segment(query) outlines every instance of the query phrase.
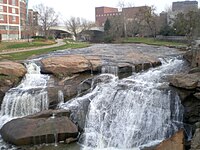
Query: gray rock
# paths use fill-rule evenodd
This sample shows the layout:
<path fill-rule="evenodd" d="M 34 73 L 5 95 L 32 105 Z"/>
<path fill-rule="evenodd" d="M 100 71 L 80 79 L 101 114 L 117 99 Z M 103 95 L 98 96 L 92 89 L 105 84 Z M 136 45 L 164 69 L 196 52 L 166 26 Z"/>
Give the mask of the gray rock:
<path fill-rule="evenodd" d="M 172 85 L 176 87 L 185 89 L 189 90 L 193 90 L 197 88 L 200 80 L 200 73 L 196 73 L 192 74 L 181 74 L 172 76 L 169 78 L 170 82 L 170 85 Z"/>
<path fill-rule="evenodd" d="M 200 128 L 197 128 L 191 142 L 191 150 L 199 150 L 200 148 Z"/>
<path fill-rule="evenodd" d="M 198 99 L 200 100 L 200 92 L 196 93 L 193 95 Z"/>

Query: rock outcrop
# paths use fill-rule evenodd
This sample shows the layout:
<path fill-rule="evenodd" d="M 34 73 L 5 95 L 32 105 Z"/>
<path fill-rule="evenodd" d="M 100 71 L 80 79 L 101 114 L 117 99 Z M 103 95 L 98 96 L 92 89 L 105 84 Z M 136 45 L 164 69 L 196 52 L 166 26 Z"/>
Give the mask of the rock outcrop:
<path fill-rule="evenodd" d="M 197 72 L 198 73 L 188 74 L 182 74 L 176 75 L 171 77 L 170 81 L 171 85 L 175 86 L 176 87 L 188 90 L 194 90 L 198 88 L 200 88 L 200 71 L 199 73 Z"/>
<path fill-rule="evenodd" d="M 186 53 L 185 57 L 191 65 L 191 70 L 187 73 L 189 74 L 183 74 L 177 75 L 170 77 L 170 85 L 174 86 L 180 95 L 181 101 L 184 107 L 184 122 L 192 126 L 194 133 L 191 144 L 191 150 L 200 150 L 200 126 L 196 127 L 196 124 L 199 124 L 200 120 L 200 67 L 200 41 L 196 41 L 196 45 L 193 45 L 191 50 Z"/>
<path fill-rule="evenodd" d="M 89 71 L 91 70 L 96 71 L 97 69 L 101 64 L 101 62 L 99 58 L 95 57 L 88 57 L 88 60 L 86 57 L 79 55 L 66 55 L 64 56 L 56 57 L 52 57 L 46 58 L 41 61 L 43 66 L 42 68 L 42 72 L 46 73 L 50 73 L 55 75 L 59 77 L 60 76 L 70 76 L 73 74 L 80 73 L 85 71 Z"/>
<path fill-rule="evenodd" d="M 196 128 L 193 138 L 191 142 L 191 150 L 200 150 L 200 122 L 199 122 L 195 124 Z"/>
<path fill-rule="evenodd" d="M 81 54 L 77 55 L 75 54 L 71 54 L 59 56 L 50 56 L 41 60 L 41 69 L 43 73 L 48 73 L 53 74 L 51 82 L 51 85 L 48 86 L 49 100 L 50 104 L 50 108 L 54 108 L 58 103 L 58 91 L 61 90 L 63 91 L 65 100 L 66 101 L 72 98 L 78 94 L 83 93 L 91 87 L 91 78 L 102 71 L 104 73 L 112 73 L 119 76 L 121 78 L 126 77 L 132 74 L 132 72 L 138 72 L 149 69 L 149 68 L 154 67 L 161 65 L 160 60 L 154 57 L 134 52 L 132 52 L 122 59 L 118 60 L 118 58 L 113 56 L 107 56 L 106 54 L 98 55 L 87 55 Z M 90 79 L 87 82 L 86 79 Z"/>
<path fill-rule="evenodd" d="M 185 131 L 181 130 L 176 133 L 170 138 L 166 140 L 165 140 L 162 142 L 157 146 L 156 147 L 155 149 L 153 147 L 153 150 L 180 150 L 184 150 L 184 132 Z"/>
<path fill-rule="evenodd" d="M 22 64 L 10 61 L 2 61 L 4 62 L 0 62 L 0 75 L 9 76 L 23 77 L 25 75 L 26 71 L 26 69 Z"/>
<path fill-rule="evenodd" d="M 49 110 L 47 111 L 41 112 L 41 113 L 25 117 L 12 120 L 4 125 L 1 129 L 0 132 L 2 136 L 3 139 L 9 143 L 17 145 L 28 145 L 35 144 L 50 143 L 54 143 L 57 138 L 57 142 L 62 141 L 66 141 L 66 139 L 71 138 L 76 138 L 78 135 L 78 129 L 74 123 L 72 123 L 68 117 L 69 116 L 69 112 L 65 110 Z"/>
<path fill-rule="evenodd" d="M 26 69 L 22 64 L 14 62 L 8 61 L 4 61 L 0 62 L 0 105 L 6 92 L 11 88 L 17 85 L 22 78 L 25 74 L 26 73 Z"/>
<path fill-rule="evenodd" d="M 200 99 L 199 95 L 200 83 L 200 72 L 195 72 L 197 73 L 189 74 L 183 74 L 175 75 L 169 78 L 170 82 L 170 86 L 171 85 L 179 89 L 177 90 L 180 96 L 182 103 L 183 104 L 185 109 L 184 120 L 185 122 L 193 125 L 194 124 L 200 121 Z"/>

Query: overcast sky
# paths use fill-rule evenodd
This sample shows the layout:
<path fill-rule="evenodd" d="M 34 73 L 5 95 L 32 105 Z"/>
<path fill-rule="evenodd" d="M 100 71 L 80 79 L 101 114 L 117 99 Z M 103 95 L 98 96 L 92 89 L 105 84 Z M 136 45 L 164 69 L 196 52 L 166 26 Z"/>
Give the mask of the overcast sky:
<path fill-rule="evenodd" d="M 55 11 L 60 13 L 61 17 L 64 20 L 71 17 L 71 16 L 75 17 L 79 17 L 84 18 L 91 21 L 95 21 L 95 7 L 105 6 L 114 7 L 118 7 L 119 1 L 123 1 L 121 0 L 29 0 L 29 8 L 31 8 L 35 5 L 43 3 L 45 5 L 50 6 L 48 7 L 53 7 Z M 182 1 L 180 0 L 124 0 L 124 3 L 130 3 L 134 5 L 134 6 L 138 6 L 149 5 L 149 6 L 153 5 L 155 6 L 158 13 L 159 13 L 164 10 L 168 7 L 171 6 L 173 1 Z"/>

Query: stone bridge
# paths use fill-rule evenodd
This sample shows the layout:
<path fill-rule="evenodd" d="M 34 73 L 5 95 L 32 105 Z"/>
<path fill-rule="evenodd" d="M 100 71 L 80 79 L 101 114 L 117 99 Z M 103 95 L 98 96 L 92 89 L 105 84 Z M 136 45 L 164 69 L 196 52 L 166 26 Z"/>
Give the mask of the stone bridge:
<path fill-rule="evenodd" d="M 68 30 L 66 26 L 54 26 L 49 28 L 51 29 L 49 30 L 60 31 L 66 32 L 72 35 L 74 34 L 69 30 Z M 93 27 L 87 30 L 84 31 L 95 31 L 104 32 L 104 28 L 102 27 Z M 81 33 L 83 30 L 83 28 L 78 28 L 77 31 L 77 33 Z"/>
<path fill-rule="evenodd" d="M 95 35 L 99 33 L 103 33 L 104 32 L 104 28 L 102 27 L 92 27 L 89 29 L 85 30 L 82 28 L 78 28 L 76 32 L 78 33 L 78 39 L 81 40 L 91 40 L 91 35 Z M 71 37 L 75 40 L 76 39 L 73 32 L 69 30 L 68 30 L 66 26 L 54 26 L 50 28 L 50 32 L 51 30 L 54 35 L 54 37 L 59 38 L 64 38 Z"/>

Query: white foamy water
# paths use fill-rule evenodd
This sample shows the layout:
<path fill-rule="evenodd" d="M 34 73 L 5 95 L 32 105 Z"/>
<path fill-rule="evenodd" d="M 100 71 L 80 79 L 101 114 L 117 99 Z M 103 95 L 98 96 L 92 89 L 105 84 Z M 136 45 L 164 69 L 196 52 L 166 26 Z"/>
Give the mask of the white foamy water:
<path fill-rule="evenodd" d="M 34 63 L 29 62 L 26 66 L 27 70 L 27 73 L 19 85 L 15 88 L 10 89 L 5 95 L 1 108 L 1 116 L 2 120 L 1 125 L 6 122 L 6 118 L 9 120 L 16 117 L 20 117 L 32 114 L 48 109 L 48 97 L 47 92 L 45 88 L 47 87 L 47 82 L 49 78 L 50 77 L 46 75 L 42 75 L 40 72 L 40 67 L 38 66 Z"/>
<path fill-rule="evenodd" d="M 74 119 L 80 119 L 81 109 L 86 101 L 90 102 L 86 118 L 84 132 L 80 139 L 80 142 L 83 146 L 83 150 L 120 150 L 139 149 L 147 145 L 154 145 L 167 138 L 182 127 L 183 109 L 177 94 L 168 89 L 168 83 L 163 81 L 167 75 L 177 73 L 175 72 L 180 72 L 183 67 L 184 61 L 174 58 L 163 61 L 162 60 L 163 65 L 157 68 L 151 69 L 146 72 L 135 74 L 131 77 L 120 80 L 115 75 L 104 74 L 97 78 L 103 78 L 91 92 L 84 96 L 76 98 L 71 101 L 64 104 L 60 107 L 67 109 L 74 110 Z"/>

